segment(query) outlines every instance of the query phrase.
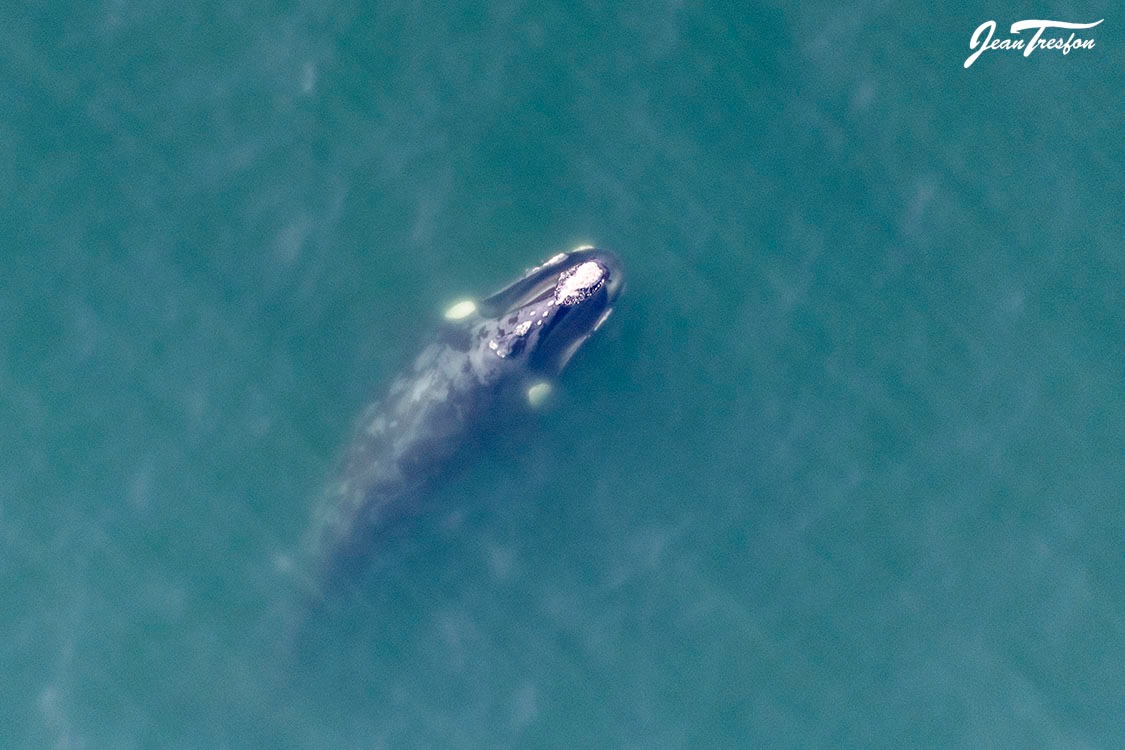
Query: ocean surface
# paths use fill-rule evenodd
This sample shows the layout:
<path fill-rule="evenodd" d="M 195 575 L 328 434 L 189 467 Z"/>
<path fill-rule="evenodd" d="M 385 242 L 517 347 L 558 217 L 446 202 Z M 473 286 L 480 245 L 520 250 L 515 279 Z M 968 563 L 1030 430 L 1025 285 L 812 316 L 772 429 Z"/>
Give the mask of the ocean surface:
<path fill-rule="evenodd" d="M 1125 14 L 1119 4 L 743 3 L 426 3 L 289 0 L 16 2 L 0 14 L 0 748 L 1125 748 Z M 618 252 L 629 280 L 617 312 L 563 373 L 552 403 L 436 488 L 427 512 L 394 539 L 378 540 L 366 589 L 299 659 L 278 648 L 277 614 L 291 602 L 310 514 L 358 413 L 420 348 L 451 300 L 489 293 L 556 252 L 591 242 Z M 1094 50 L 987 51 L 966 70 L 972 32 L 994 18 L 998 39 L 1025 17 L 1093 23 Z"/>

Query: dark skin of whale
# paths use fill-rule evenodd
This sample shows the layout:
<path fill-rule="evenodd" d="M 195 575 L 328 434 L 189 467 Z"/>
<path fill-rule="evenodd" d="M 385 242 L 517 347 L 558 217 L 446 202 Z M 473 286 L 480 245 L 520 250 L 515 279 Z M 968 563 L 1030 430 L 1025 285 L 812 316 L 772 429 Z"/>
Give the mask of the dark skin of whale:
<path fill-rule="evenodd" d="M 416 512 L 423 497 L 481 428 L 499 425 L 536 401 L 549 382 L 557 378 L 572 356 L 608 317 L 624 285 L 620 260 L 609 251 L 588 247 L 556 255 L 491 296 L 476 303 L 461 303 L 449 309 L 434 341 L 424 348 L 409 370 L 394 380 L 385 395 L 363 411 L 337 470 L 315 508 L 312 528 L 305 547 L 311 562 L 310 598 L 320 601 L 353 585 L 377 553 L 379 531 Z"/>

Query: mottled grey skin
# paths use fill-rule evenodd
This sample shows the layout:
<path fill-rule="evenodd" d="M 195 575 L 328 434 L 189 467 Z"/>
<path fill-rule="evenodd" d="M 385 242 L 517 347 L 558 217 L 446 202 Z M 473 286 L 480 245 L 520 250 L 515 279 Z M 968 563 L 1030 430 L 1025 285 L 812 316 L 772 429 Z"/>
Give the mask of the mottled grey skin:
<path fill-rule="evenodd" d="M 607 317 L 622 288 L 621 264 L 613 253 L 588 247 L 556 256 L 477 305 L 475 310 L 459 320 L 445 320 L 436 340 L 422 351 L 409 371 L 394 380 L 386 395 L 363 412 L 339 470 L 316 509 L 310 545 L 316 571 L 314 585 L 319 596 L 346 585 L 370 562 L 378 530 L 415 510 L 423 493 L 482 423 L 497 423 L 517 403 L 526 408 L 529 386 L 556 377 L 573 354 Z"/>

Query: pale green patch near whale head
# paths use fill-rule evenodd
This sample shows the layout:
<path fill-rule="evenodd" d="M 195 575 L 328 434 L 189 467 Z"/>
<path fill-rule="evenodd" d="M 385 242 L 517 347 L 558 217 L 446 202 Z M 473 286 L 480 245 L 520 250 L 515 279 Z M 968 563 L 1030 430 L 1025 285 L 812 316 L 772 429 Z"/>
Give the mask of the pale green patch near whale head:
<path fill-rule="evenodd" d="M 445 310 L 443 314 L 444 318 L 448 320 L 461 320 L 476 312 L 477 308 L 475 301 L 471 300 L 463 300 L 455 303 Z"/>
<path fill-rule="evenodd" d="M 539 381 L 529 387 L 526 394 L 528 403 L 532 408 L 539 408 L 544 404 L 551 393 L 552 387 L 550 383 L 546 381 Z"/>

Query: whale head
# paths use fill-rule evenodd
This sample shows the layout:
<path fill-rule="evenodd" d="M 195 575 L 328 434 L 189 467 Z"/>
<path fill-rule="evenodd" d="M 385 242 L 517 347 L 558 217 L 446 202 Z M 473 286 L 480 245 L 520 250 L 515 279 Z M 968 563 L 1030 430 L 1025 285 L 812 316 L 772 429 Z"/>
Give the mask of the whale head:
<path fill-rule="evenodd" d="M 561 253 L 529 271 L 519 279 L 479 303 L 476 311 L 487 323 L 484 343 L 495 357 L 507 362 L 518 363 L 530 374 L 550 378 L 557 376 L 580 347 L 608 318 L 623 288 L 624 281 L 621 261 L 611 251 L 590 247 L 583 247 L 567 253 Z"/>

